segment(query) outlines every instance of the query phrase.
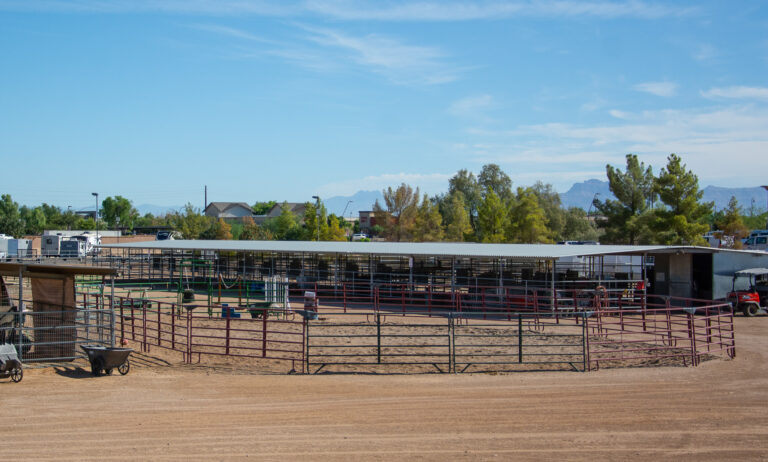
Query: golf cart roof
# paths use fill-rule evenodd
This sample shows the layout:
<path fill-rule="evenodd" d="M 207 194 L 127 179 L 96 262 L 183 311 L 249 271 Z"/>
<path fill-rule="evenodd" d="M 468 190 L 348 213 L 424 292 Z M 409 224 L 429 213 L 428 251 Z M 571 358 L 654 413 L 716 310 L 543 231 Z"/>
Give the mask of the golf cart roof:
<path fill-rule="evenodd" d="M 734 277 L 741 276 L 757 276 L 764 275 L 768 274 L 768 268 L 749 268 L 751 269 L 746 269 L 734 272 Z"/>

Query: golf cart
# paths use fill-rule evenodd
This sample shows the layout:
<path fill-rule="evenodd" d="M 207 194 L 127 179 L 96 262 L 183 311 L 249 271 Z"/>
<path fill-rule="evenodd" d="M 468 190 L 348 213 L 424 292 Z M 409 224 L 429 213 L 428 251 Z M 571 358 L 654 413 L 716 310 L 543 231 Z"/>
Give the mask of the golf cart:
<path fill-rule="evenodd" d="M 727 299 L 733 306 L 735 310 L 741 310 L 745 316 L 753 317 L 762 310 L 766 310 L 766 305 L 768 301 L 768 268 L 753 268 L 734 272 L 732 290 L 728 295 Z"/>

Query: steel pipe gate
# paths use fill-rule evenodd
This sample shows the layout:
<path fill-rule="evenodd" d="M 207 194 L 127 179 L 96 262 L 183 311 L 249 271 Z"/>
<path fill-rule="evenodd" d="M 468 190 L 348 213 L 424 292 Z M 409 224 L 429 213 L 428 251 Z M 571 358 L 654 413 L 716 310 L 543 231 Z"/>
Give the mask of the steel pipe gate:
<path fill-rule="evenodd" d="M 316 373 L 327 368 L 342 372 L 378 371 L 383 372 L 411 372 L 430 370 L 459 373 L 463 372 L 533 370 L 587 370 L 587 331 L 584 322 L 576 324 L 549 323 L 529 313 L 514 313 L 512 323 L 507 315 L 500 319 L 467 318 L 465 312 L 460 319 L 457 312 L 443 316 L 423 317 L 397 318 L 397 322 L 387 321 L 387 315 L 379 313 L 369 316 L 363 321 L 336 315 L 317 321 L 308 321 L 306 333 L 306 372 Z"/>

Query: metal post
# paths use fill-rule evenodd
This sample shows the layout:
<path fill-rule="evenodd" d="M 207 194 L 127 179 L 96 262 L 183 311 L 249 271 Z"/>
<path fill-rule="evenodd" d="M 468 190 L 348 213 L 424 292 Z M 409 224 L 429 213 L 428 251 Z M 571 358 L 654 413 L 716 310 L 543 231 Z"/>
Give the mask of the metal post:
<path fill-rule="evenodd" d="M 192 310 L 191 308 L 187 310 L 187 339 L 186 344 L 187 342 L 186 349 L 187 354 L 186 357 L 187 363 L 191 364 L 192 344 Z"/>
<path fill-rule="evenodd" d="M 225 335 L 226 333 L 225 342 L 225 354 L 229 356 L 230 346 L 230 310 L 229 306 L 226 306 L 226 318 Z"/>
<path fill-rule="evenodd" d="M 694 366 L 698 365 L 697 356 L 696 340 L 695 329 L 695 322 L 693 318 L 693 312 L 687 312 L 688 322 L 689 337 L 691 346 L 691 364 Z"/>
<path fill-rule="evenodd" d="M 456 369 L 455 364 L 455 348 L 456 350 L 455 341 L 455 325 L 453 316 L 449 314 L 448 319 L 448 358 L 449 362 L 448 367 L 449 374 L 451 372 L 455 373 Z"/>
<path fill-rule="evenodd" d="M 114 276 L 111 279 L 111 289 L 110 302 L 111 324 L 111 334 L 110 343 L 111 347 L 115 347 L 115 311 L 114 302 L 115 292 L 114 294 L 115 287 Z"/>
<path fill-rule="evenodd" d="M 589 351 L 589 346 L 588 329 L 587 325 L 588 321 L 588 317 L 587 313 L 582 313 L 583 319 L 582 325 L 583 327 L 582 333 L 583 359 L 583 372 L 589 370 L 590 366 L 589 357 L 588 359 Z"/>
<path fill-rule="evenodd" d="M 376 314 L 377 337 L 377 363 L 381 365 L 381 329 L 380 314 Z"/>
<path fill-rule="evenodd" d="M 522 314 L 518 314 L 518 361 L 521 365 L 523 361 L 523 347 L 522 324 Z"/>
<path fill-rule="evenodd" d="M 17 338 L 18 346 L 17 350 L 19 357 L 21 357 L 23 362 L 22 338 L 23 318 L 24 307 L 23 306 L 23 267 L 19 267 L 19 276 L 18 280 L 19 286 L 18 292 L 17 319 L 17 325 L 18 333 Z"/>
<path fill-rule="evenodd" d="M 369 291 L 371 294 L 372 297 L 373 295 L 373 288 L 374 284 L 373 279 L 373 257 L 371 254 L 369 257 L 369 276 L 370 282 Z"/>
<path fill-rule="evenodd" d="M 262 337 L 262 357 L 266 357 L 267 345 L 267 330 L 268 328 L 267 324 L 267 320 L 269 313 L 266 306 L 262 315 L 262 330 L 263 328 Z"/>

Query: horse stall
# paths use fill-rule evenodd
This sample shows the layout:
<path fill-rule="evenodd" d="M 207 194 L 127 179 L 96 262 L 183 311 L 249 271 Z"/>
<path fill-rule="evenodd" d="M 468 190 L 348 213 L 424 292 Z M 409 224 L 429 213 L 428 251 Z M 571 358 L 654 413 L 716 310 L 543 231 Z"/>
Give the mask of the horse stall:
<path fill-rule="evenodd" d="M 114 269 L 88 266 L 52 265 L 17 263 L 0 263 L 0 334 L 6 342 L 14 344 L 22 362 L 67 362 L 82 356 L 77 345 L 91 343 L 114 346 L 114 310 L 110 303 L 105 303 L 106 298 L 97 294 L 77 293 L 75 287 L 77 281 L 88 280 L 99 280 L 103 288 L 111 284 L 116 273 Z"/>

